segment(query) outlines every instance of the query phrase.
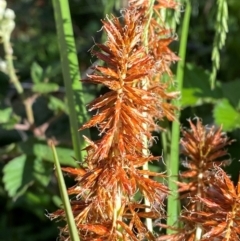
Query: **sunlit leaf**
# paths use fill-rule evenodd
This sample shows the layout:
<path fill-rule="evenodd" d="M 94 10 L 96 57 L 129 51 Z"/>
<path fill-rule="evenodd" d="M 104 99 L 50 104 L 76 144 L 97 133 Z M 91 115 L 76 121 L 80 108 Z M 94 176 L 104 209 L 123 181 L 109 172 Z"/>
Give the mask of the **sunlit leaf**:
<path fill-rule="evenodd" d="M 183 107 L 192 106 L 198 106 L 204 103 L 214 103 L 218 100 L 217 99 L 222 97 L 222 93 L 220 84 L 218 83 L 214 90 L 211 90 L 211 87 L 209 82 L 209 78 L 210 74 L 203 69 L 193 64 L 187 64 L 185 68 L 185 73 L 183 85 L 182 96 L 181 103 Z"/>
<path fill-rule="evenodd" d="M 31 165 L 27 165 L 27 157 L 26 155 L 22 155 L 13 159 L 7 164 L 5 166 L 3 170 L 4 175 L 3 176 L 3 180 L 4 186 L 7 191 L 9 196 L 12 197 L 16 197 L 17 194 L 20 195 L 20 193 L 27 189 L 29 185 L 31 185 L 33 180 L 32 178 L 33 166 Z"/>
<path fill-rule="evenodd" d="M 38 141 L 34 139 L 30 139 L 26 142 L 23 142 L 19 143 L 19 146 L 22 151 L 28 155 L 32 155 L 47 161 L 53 162 L 54 161 L 50 147 L 44 142 Z M 75 167 L 77 166 L 76 161 L 72 158 L 74 155 L 74 151 L 71 149 L 70 149 L 63 147 L 56 147 L 56 149 L 58 152 L 59 159 L 61 164 L 64 165 Z"/>
<path fill-rule="evenodd" d="M 3 181 L 5 189 L 10 197 L 16 199 L 20 196 L 25 193 L 29 186 L 33 185 L 36 181 L 43 186 L 47 186 L 51 178 L 51 174 L 52 168 L 49 164 L 45 163 L 39 158 L 34 158 L 34 156 L 27 156 L 24 154 L 20 156 L 13 159 L 7 164 L 5 166 L 3 170 L 4 175 L 3 176 Z"/>
<path fill-rule="evenodd" d="M 214 107 L 214 111 L 213 111 L 215 123 L 223 126 L 223 130 L 228 131 L 230 131 L 236 128 L 239 128 L 240 126 L 240 112 L 239 112 L 230 104 L 229 100 L 225 99 L 224 99 L 220 101 L 219 101 L 217 105 Z"/>
<path fill-rule="evenodd" d="M 0 110 L 0 124 L 5 123 L 7 123 L 11 117 L 12 112 L 12 108 L 8 107 L 9 108 L 1 109 Z"/>
<path fill-rule="evenodd" d="M 41 82 L 43 83 L 38 83 L 34 84 L 32 90 L 35 92 L 39 93 L 44 94 L 52 92 L 57 91 L 59 88 L 58 84 L 54 83 L 45 83 Z"/>

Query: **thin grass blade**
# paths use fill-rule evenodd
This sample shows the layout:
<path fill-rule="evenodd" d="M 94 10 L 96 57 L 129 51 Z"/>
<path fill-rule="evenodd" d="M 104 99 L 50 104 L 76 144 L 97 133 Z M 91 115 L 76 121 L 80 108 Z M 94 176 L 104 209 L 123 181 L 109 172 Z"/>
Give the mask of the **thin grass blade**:
<path fill-rule="evenodd" d="M 56 150 L 54 145 L 52 143 L 51 147 L 53 154 L 56 171 L 59 187 L 62 200 L 66 216 L 68 226 L 69 230 L 70 238 L 71 236 L 71 241 L 80 241 L 80 240 L 75 222 L 71 207 L 68 195 L 67 190 L 63 176 L 61 168 L 57 154 Z"/>

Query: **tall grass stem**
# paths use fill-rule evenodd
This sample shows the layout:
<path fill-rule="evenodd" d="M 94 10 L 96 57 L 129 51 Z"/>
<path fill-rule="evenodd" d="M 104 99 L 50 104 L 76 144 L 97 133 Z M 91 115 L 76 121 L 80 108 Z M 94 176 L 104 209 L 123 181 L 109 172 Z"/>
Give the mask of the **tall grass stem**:
<path fill-rule="evenodd" d="M 82 137 L 78 131 L 79 127 L 86 122 L 87 118 L 87 114 L 84 103 L 83 98 L 83 90 L 82 86 L 80 82 L 80 77 L 79 66 L 77 57 L 75 44 L 69 7 L 68 0 L 53 0 L 53 5 L 59 46 L 64 83 L 66 90 L 66 95 L 68 104 L 69 112 L 70 124 L 72 140 L 75 154 L 77 160 L 82 161 L 84 157 L 81 150 L 84 146 L 84 141 Z M 85 130 L 83 134 L 89 137 L 89 131 Z"/>
<path fill-rule="evenodd" d="M 178 188 L 176 183 L 178 175 L 179 169 L 179 150 L 180 128 L 180 124 L 178 120 L 173 122 L 172 128 L 171 149 L 170 158 L 167 166 L 169 178 L 169 187 L 171 191 L 171 196 L 170 194 L 168 198 L 167 213 L 168 213 L 167 224 L 172 226 L 178 222 L 179 209 L 178 192 Z M 180 45 L 179 52 L 180 61 L 178 62 L 177 69 L 176 77 L 177 81 L 177 89 L 181 92 L 183 84 L 186 52 L 189 27 L 191 12 L 191 5 L 190 0 L 186 0 L 186 6 L 181 33 Z M 181 108 L 181 101 L 176 99 L 175 103 L 177 107 Z M 175 232 L 169 229 L 168 229 L 168 234 Z M 180 112 L 178 118 L 180 118 Z"/>
<path fill-rule="evenodd" d="M 71 239 L 71 241 L 80 241 L 80 240 L 77 229 L 72 211 L 71 206 L 68 195 L 65 183 L 60 165 L 57 153 L 54 145 L 52 144 L 51 143 L 51 148 L 53 153 L 54 161 L 59 187 L 60 192 L 64 208 L 67 222 L 68 225 L 69 235 Z"/>

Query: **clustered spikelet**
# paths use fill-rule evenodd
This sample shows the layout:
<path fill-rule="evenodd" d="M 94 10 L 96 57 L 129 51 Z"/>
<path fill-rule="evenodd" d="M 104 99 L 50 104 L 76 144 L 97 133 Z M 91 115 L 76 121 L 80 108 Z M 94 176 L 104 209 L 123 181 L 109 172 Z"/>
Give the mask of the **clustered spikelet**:
<path fill-rule="evenodd" d="M 144 0 L 140 1 L 133 0 L 129 0 L 130 8 L 137 9 L 146 23 L 148 28 L 146 32 L 149 33 L 144 37 L 148 39 L 147 40 L 148 46 L 147 46 L 149 54 L 152 56 L 156 64 L 155 67 L 157 69 L 155 78 L 152 78 L 150 81 L 150 86 L 154 79 L 158 81 L 165 72 L 171 79 L 172 77 L 172 73 L 170 69 L 171 63 L 179 60 L 179 57 L 175 53 L 170 50 L 169 46 L 176 38 L 174 34 L 171 29 L 166 28 L 166 24 L 159 13 L 159 9 L 165 9 L 169 8 L 174 9 L 178 11 L 181 5 L 174 0 L 167 1 L 165 0 L 160 0 L 154 1 L 153 12 L 156 13 L 157 19 L 149 17 L 150 13 L 149 8 L 149 1 Z"/>
<path fill-rule="evenodd" d="M 163 225 L 158 225 L 167 228 L 171 228 L 178 231 L 175 234 L 162 236 L 157 240 L 183 241 L 181 240 L 192 241 L 232 241 L 239 240 L 240 237 L 239 221 L 238 217 L 240 210 L 239 182 L 236 188 L 221 167 L 229 164 L 227 149 L 226 148 L 231 142 L 221 128 L 211 127 L 205 127 L 198 118 L 195 124 L 190 120 L 190 130 L 183 129 L 183 136 L 181 140 L 182 152 L 186 159 L 183 164 L 187 170 L 182 172 L 180 175 L 182 182 L 178 182 L 179 186 L 180 198 L 185 201 L 183 210 L 179 219 L 182 223 L 182 228 L 178 229 L 171 227 L 167 227 Z"/>
<path fill-rule="evenodd" d="M 202 209 L 198 211 L 191 212 L 187 210 L 182 216 L 183 220 L 190 222 L 196 226 L 200 224 L 203 230 L 203 234 L 200 241 L 207 241 L 211 240 L 216 241 L 231 241 L 240 240 L 240 177 L 237 185 L 235 188 L 233 183 L 227 175 L 221 168 L 216 166 L 209 175 L 209 184 L 204 191 L 204 197 L 196 196 L 192 201 L 198 202 L 202 204 Z"/>
<path fill-rule="evenodd" d="M 221 128 L 211 127 L 205 127 L 199 119 L 197 119 L 196 125 L 189 121 L 190 126 L 190 130 L 182 130 L 183 136 L 180 142 L 182 148 L 181 152 L 186 159 L 182 163 L 187 170 L 182 172 L 179 176 L 183 179 L 187 179 L 190 181 L 187 183 L 179 183 L 180 187 L 179 191 L 182 193 L 184 192 L 191 196 L 193 196 L 202 192 L 208 182 L 209 170 L 217 166 L 225 166 L 231 163 L 229 158 L 227 150 L 225 147 L 233 142 L 229 140 L 225 133 L 223 133 Z"/>
<path fill-rule="evenodd" d="M 75 177 L 76 184 L 68 190 L 69 195 L 76 198 L 71 203 L 74 216 L 81 240 L 86 241 L 102 241 L 107 240 L 111 241 L 120 240 L 124 241 L 155 240 L 155 236 L 145 226 L 143 219 L 147 218 L 158 219 L 161 215 L 163 201 L 169 191 L 165 185 L 154 180 L 153 177 L 164 177 L 163 173 L 156 173 L 141 168 L 145 163 L 160 159 L 152 155 L 143 141 L 143 136 L 150 144 L 153 138 L 151 131 L 160 128 L 154 121 L 166 118 L 173 121 L 175 108 L 170 102 L 179 95 L 174 92 L 170 93 L 167 91 L 168 85 L 159 81 L 147 86 L 143 85 L 143 80 L 149 82 L 161 73 L 165 72 L 165 68 L 175 59 L 163 58 L 164 54 L 159 52 L 163 62 L 162 67 L 156 61 L 157 56 L 153 56 L 151 51 L 147 51 L 143 43 L 144 39 L 143 33 L 146 28 L 146 13 L 132 6 L 128 9 L 124 10 L 120 18 L 112 16 L 102 21 L 104 30 L 108 36 L 105 44 L 96 44 L 98 51 L 92 50 L 93 55 L 104 62 L 104 66 L 96 66 L 93 73 L 84 81 L 89 83 L 102 84 L 108 87 L 109 92 L 97 98 L 88 105 L 89 111 L 97 110 L 97 112 L 81 129 L 89 128 L 94 126 L 98 127 L 100 139 L 93 141 L 85 137 L 87 143 L 85 165 L 77 169 L 63 168 L 64 171 Z M 149 206 L 135 200 L 138 191 L 150 202 Z M 64 226 L 61 231 L 61 240 L 69 240 L 68 227 Z M 53 218 L 64 218 L 64 210 L 58 210 L 50 216 Z M 166 44 L 167 55 L 171 53 Z"/>

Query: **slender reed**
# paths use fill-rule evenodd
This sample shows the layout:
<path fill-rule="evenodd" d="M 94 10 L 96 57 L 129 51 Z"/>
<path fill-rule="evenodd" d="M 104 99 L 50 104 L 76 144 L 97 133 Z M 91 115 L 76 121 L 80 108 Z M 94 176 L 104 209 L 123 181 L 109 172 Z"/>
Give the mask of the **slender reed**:
<path fill-rule="evenodd" d="M 173 122 L 172 126 L 171 149 L 170 158 L 167 163 L 167 167 L 169 179 L 169 187 L 172 192 L 168 198 L 167 213 L 168 213 L 167 224 L 170 226 L 177 224 L 179 212 L 180 212 L 179 208 L 178 199 L 178 190 L 176 182 L 178 180 L 179 162 L 179 145 L 180 129 L 180 125 L 179 120 Z M 183 23 L 182 27 L 179 52 L 180 61 L 178 62 L 176 78 L 177 80 L 177 88 L 181 93 L 183 82 L 184 74 L 185 60 L 187 45 L 188 32 L 191 12 L 191 4 L 190 0 L 186 0 L 186 7 L 184 15 Z M 181 103 L 180 99 L 175 100 L 175 105 L 181 108 Z M 175 232 L 168 228 L 168 233 Z M 178 119 L 180 118 L 180 112 L 178 115 Z"/>
<path fill-rule="evenodd" d="M 54 162 L 56 170 L 61 197 L 62 199 L 65 212 L 65 214 L 69 229 L 69 233 L 71 240 L 72 241 L 80 241 L 80 240 L 76 226 L 71 207 L 66 187 L 64 180 L 58 157 L 55 147 L 52 143 L 51 145 L 52 151 L 53 152 Z"/>
<path fill-rule="evenodd" d="M 72 140 L 76 158 L 80 161 L 83 161 L 84 157 L 82 150 L 85 147 L 84 140 L 81 135 L 77 131 L 80 125 L 81 125 L 86 121 L 87 117 L 86 111 L 83 99 L 82 86 L 79 82 L 80 77 L 78 59 L 77 60 L 76 50 L 73 33 L 70 12 L 69 7 L 68 0 L 53 0 L 54 13 L 57 30 L 59 48 L 60 52 L 61 61 L 64 83 L 66 90 L 66 95 L 68 104 L 69 112 L 70 124 Z M 84 134 L 89 137 L 89 132 L 85 130 Z"/>

